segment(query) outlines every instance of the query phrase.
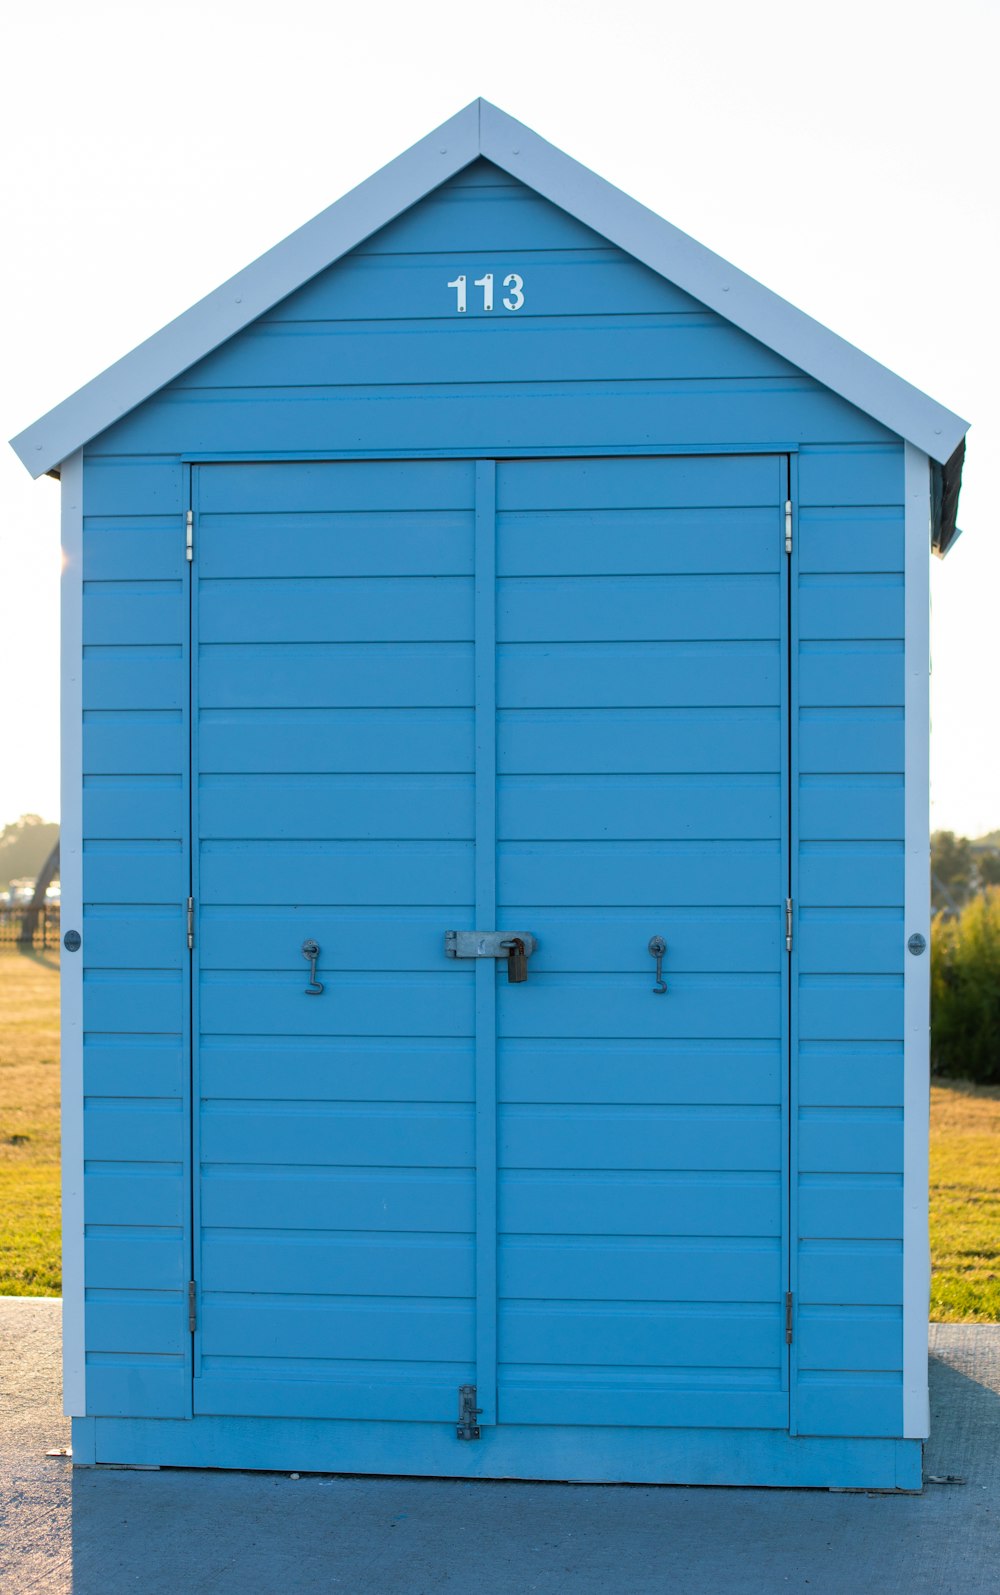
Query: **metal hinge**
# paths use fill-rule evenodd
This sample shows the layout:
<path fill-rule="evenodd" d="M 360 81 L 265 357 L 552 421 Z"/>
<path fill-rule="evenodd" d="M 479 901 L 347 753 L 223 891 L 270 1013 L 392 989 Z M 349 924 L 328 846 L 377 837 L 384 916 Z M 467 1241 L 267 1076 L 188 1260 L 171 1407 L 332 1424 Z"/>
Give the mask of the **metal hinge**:
<path fill-rule="evenodd" d="M 785 919 L 786 931 L 785 935 L 786 949 L 791 954 L 793 947 L 793 901 L 789 896 L 785 903 Z"/>
<path fill-rule="evenodd" d="M 196 1330 L 197 1326 L 197 1295 L 196 1282 L 192 1280 L 188 1285 L 188 1322 L 189 1332 L 193 1334 Z"/>
<path fill-rule="evenodd" d="M 189 562 L 193 560 L 193 528 L 194 518 L 192 509 L 187 509 L 185 520 L 186 538 L 186 558 Z"/>
<path fill-rule="evenodd" d="M 194 897 L 188 896 L 186 906 L 186 936 L 188 949 L 193 951 L 194 945 Z"/>
<path fill-rule="evenodd" d="M 793 508 L 791 500 L 786 500 L 785 507 L 785 552 L 790 555 L 792 551 L 792 530 L 793 526 L 792 515 Z"/>
<path fill-rule="evenodd" d="M 793 1335 L 794 1298 L 792 1292 L 787 1292 L 785 1298 L 785 1340 L 786 1344 L 792 1344 Z"/>
<path fill-rule="evenodd" d="M 458 1439 L 467 1441 L 478 1440 L 481 1435 L 480 1427 L 476 1421 L 482 1409 L 476 1405 L 477 1389 L 476 1385 L 461 1385 L 459 1389 L 459 1419 L 456 1431 Z"/>

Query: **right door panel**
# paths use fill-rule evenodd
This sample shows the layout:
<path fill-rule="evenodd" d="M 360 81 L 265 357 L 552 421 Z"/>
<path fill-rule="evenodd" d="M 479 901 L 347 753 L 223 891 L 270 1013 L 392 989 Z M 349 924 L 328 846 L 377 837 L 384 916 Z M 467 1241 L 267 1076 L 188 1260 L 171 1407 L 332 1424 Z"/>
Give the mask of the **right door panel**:
<path fill-rule="evenodd" d="M 540 937 L 526 984 L 509 986 L 499 966 L 499 1420 L 504 1423 L 787 1427 L 788 1408 L 784 1305 L 787 1276 L 787 983 L 784 912 L 787 884 L 787 589 L 782 520 L 787 464 L 783 456 L 533 460 L 497 465 L 498 649 L 498 924 L 525 926 Z M 664 937 L 666 993 L 656 994 L 648 940 Z"/>

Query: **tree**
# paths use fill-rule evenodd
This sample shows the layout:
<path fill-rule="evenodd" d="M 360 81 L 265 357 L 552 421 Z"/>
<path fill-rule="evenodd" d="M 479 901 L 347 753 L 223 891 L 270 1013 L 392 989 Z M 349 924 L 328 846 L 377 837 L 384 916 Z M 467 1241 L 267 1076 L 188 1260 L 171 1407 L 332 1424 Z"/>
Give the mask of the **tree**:
<path fill-rule="evenodd" d="M 987 887 L 1000 885 L 1000 851 L 993 847 L 976 851 L 976 866 L 978 879 L 981 886 Z"/>
<path fill-rule="evenodd" d="M 975 866 L 971 844 L 966 837 L 957 837 L 953 831 L 937 831 L 931 837 L 932 899 L 935 909 L 945 909 L 955 914 L 967 899 L 971 888 Z"/>
<path fill-rule="evenodd" d="M 935 917 L 931 936 L 932 1038 L 933 1069 L 938 1073 L 993 1085 L 1000 1084 L 1000 891 L 987 890 L 974 896 L 958 917 Z"/>
<path fill-rule="evenodd" d="M 45 864 L 58 840 L 59 829 L 56 824 L 44 821 L 38 814 L 24 814 L 17 821 L 7 824 L 0 832 L 0 891 L 6 891 L 12 879 L 35 879 Z"/>

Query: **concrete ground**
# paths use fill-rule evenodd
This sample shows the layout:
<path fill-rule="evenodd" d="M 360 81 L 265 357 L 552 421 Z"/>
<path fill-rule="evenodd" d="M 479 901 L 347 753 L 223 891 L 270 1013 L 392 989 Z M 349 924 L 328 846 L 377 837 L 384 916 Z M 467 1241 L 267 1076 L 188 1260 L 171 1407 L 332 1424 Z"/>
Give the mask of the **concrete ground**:
<path fill-rule="evenodd" d="M 77 1469 L 44 1453 L 70 1440 L 59 1402 L 59 1303 L 0 1299 L 0 1588 L 4 1595 L 113 1595 L 139 1589 L 146 1595 L 314 1595 L 458 1595 L 588 1595 L 771 1595 L 784 1591 L 827 1595 L 999 1595 L 1000 1582 L 1000 1326 L 933 1326 L 931 1331 L 933 1432 L 925 1460 L 928 1476 L 959 1475 L 963 1483 L 928 1483 L 922 1497 L 733 1489 L 574 1486 L 210 1472 Z"/>

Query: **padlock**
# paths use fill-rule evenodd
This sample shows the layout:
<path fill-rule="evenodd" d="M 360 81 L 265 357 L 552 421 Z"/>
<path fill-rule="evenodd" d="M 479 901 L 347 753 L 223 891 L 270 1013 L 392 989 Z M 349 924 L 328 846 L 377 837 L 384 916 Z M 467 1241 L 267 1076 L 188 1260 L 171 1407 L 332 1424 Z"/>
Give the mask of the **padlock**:
<path fill-rule="evenodd" d="M 527 958 L 524 941 L 519 938 L 513 938 L 508 944 L 507 967 L 509 983 L 520 983 L 527 980 Z"/>

